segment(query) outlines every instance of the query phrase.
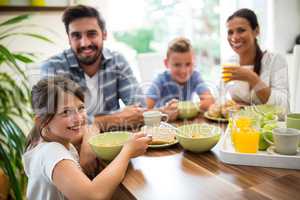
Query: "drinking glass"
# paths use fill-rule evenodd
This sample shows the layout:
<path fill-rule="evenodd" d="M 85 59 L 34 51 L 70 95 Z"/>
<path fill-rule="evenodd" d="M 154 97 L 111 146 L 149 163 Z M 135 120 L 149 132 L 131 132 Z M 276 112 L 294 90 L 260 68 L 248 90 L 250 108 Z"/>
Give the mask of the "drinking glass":
<path fill-rule="evenodd" d="M 260 125 L 254 120 L 249 117 L 240 115 L 235 115 L 232 126 L 231 138 L 236 151 L 238 152 L 245 153 L 255 153 L 258 151 L 259 143 L 259 137 Z"/>
<path fill-rule="evenodd" d="M 228 67 L 239 67 L 240 65 L 239 61 L 239 57 L 235 56 L 232 56 L 230 57 L 226 60 L 223 62 L 222 67 L 222 79 L 224 82 L 225 83 L 229 82 L 231 80 L 227 77 L 232 75 L 228 71 Z"/>

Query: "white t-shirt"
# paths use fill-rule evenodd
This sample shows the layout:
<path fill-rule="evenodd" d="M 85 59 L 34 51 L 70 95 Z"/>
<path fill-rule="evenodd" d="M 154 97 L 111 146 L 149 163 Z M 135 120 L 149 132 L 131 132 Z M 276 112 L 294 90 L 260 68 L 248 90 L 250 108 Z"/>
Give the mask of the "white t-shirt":
<path fill-rule="evenodd" d="M 53 183 L 52 176 L 53 170 L 56 164 L 62 160 L 73 160 L 80 169 L 79 160 L 79 156 L 77 151 L 74 146 L 70 145 L 70 149 L 65 148 L 62 144 L 55 142 L 42 142 L 32 149 L 24 153 L 23 157 L 23 161 L 25 172 L 28 178 L 27 194 L 26 195 L 29 200 L 64 200 L 65 198 L 61 192 L 57 189 Z"/>
<path fill-rule="evenodd" d="M 266 104 L 277 105 L 285 108 L 288 113 L 289 109 L 289 96 L 288 73 L 288 66 L 286 61 L 281 55 L 273 53 L 266 52 L 263 56 L 261 63 L 261 70 L 260 77 L 264 84 L 271 88 L 271 93 L 269 98 Z M 248 84 L 242 81 L 239 81 L 234 84 L 230 85 L 230 90 L 228 90 L 232 96 L 233 100 L 242 101 L 251 104 L 261 104 L 260 99 L 256 95 L 256 91 L 260 89 L 260 84 L 251 90 Z"/>
<path fill-rule="evenodd" d="M 99 87 L 100 81 L 100 72 L 98 71 L 95 75 L 91 77 L 84 73 L 87 87 L 88 89 L 85 94 L 85 108 L 86 106 L 88 116 L 90 116 L 89 121 L 90 122 L 94 121 L 93 120 L 92 117 L 98 113 L 96 112 L 101 112 L 104 110 L 103 107 L 103 92 L 101 91 L 101 87 Z"/>

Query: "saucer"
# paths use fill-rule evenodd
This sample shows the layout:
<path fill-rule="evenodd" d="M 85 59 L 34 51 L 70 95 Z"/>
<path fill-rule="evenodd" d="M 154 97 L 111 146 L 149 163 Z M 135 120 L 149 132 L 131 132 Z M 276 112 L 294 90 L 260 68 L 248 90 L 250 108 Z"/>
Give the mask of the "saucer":
<path fill-rule="evenodd" d="M 276 155 L 289 156 L 300 156 L 300 149 L 298 146 L 297 153 L 293 155 L 281 154 L 276 152 L 275 150 L 275 146 L 270 146 L 269 148 L 268 146 L 267 152 L 270 154 Z"/>

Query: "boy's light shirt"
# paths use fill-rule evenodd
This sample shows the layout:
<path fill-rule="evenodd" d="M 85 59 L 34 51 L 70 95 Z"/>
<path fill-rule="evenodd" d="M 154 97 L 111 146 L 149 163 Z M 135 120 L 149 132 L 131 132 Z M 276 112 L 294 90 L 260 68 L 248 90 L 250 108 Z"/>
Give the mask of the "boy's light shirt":
<path fill-rule="evenodd" d="M 183 85 L 178 84 L 177 82 L 173 80 L 169 71 L 164 71 L 164 72 L 158 75 L 154 80 L 148 90 L 145 97 L 153 99 L 153 100 L 156 101 L 155 107 L 159 107 L 163 106 L 169 101 L 172 99 L 185 100 L 192 100 L 192 97 L 193 93 L 200 95 L 204 92 L 206 92 L 208 89 L 206 85 L 199 72 L 198 71 L 194 71 L 191 76 L 189 80 Z"/>

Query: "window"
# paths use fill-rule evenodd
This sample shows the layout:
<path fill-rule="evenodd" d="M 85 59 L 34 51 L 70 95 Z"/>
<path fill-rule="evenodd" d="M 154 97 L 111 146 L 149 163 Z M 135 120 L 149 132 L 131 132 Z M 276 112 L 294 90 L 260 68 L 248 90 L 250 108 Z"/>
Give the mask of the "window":
<path fill-rule="evenodd" d="M 107 26 L 111 36 L 108 39 L 110 44 L 115 43 L 111 46 L 115 46 L 118 42 L 121 49 L 125 49 L 124 45 L 135 51 L 137 59 L 143 58 L 148 59 L 151 57 L 154 60 L 153 64 L 161 63 L 159 67 L 153 65 L 153 68 L 157 67 L 157 69 L 163 70 L 163 58 L 167 49 L 167 45 L 169 41 L 176 37 L 181 36 L 188 37 L 191 41 L 193 46 L 196 51 L 197 61 L 197 69 L 204 73 L 203 77 L 206 79 L 211 79 L 211 74 L 215 65 L 219 63 L 220 58 L 219 35 L 219 0 L 132 0 L 128 1 L 110 0 L 100 0 L 96 1 L 89 1 L 90 5 L 97 6 L 104 16 L 107 22 Z M 149 67 L 138 66 L 133 68 L 140 71 L 149 69 Z"/>

